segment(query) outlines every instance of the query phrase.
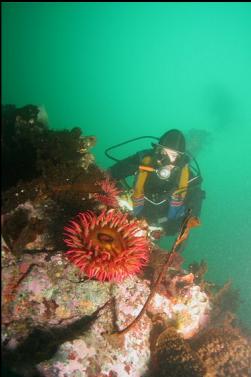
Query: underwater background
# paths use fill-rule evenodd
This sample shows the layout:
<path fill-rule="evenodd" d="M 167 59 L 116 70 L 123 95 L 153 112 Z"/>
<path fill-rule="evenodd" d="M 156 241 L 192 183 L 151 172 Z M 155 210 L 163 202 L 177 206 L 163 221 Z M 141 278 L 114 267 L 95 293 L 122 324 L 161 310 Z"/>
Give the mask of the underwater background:
<path fill-rule="evenodd" d="M 132 138 L 147 135 L 159 137 L 170 128 L 178 128 L 191 137 L 191 142 L 197 143 L 196 156 L 201 169 L 206 196 L 201 213 L 201 226 L 193 230 L 184 255 L 186 265 L 194 261 L 205 260 L 208 264 L 207 280 L 222 284 L 231 279 L 233 287 L 240 290 L 241 297 L 240 318 L 251 327 L 251 171 L 250 167 L 251 109 L 251 3 L 90 3 L 2 3 L 2 104 L 15 104 L 18 108 L 27 104 L 43 105 L 48 113 L 50 128 L 55 129 L 81 127 L 84 135 L 96 135 L 97 143 L 93 151 L 98 165 L 105 169 L 113 163 L 103 153 L 107 148 Z M 129 155 L 142 148 L 150 147 L 151 139 L 124 145 L 113 152 L 118 159 Z M 161 246 L 168 247 L 171 239 L 162 239 Z"/>

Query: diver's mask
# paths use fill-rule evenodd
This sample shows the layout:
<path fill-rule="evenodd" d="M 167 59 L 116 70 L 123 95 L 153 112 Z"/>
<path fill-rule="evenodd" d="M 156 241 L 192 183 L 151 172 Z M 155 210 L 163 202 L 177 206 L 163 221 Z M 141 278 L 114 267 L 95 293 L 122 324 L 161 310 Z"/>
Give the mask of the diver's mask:
<path fill-rule="evenodd" d="M 155 144 L 155 152 L 157 159 L 158 162 L 162 163 L 162 165 L 166 163 L 166 162 L 170 162 L 172 164 L 176 164 L 176 163 L 185 153 L 172 149 L 171 149 L 160 144 Z"/>
<path fill-rule="evenodd" d="M 154 144 L 155 150 L 155 159 L 154 163 L 155 167 L 145 166 L 139 166 L 140 170 L 151 172 L 155 172 L 160 180 L 168 180 L 176 175 L 180 170 L 184 164 L 184 162 L 186 159 L 186 154 L 166 147 L 159 144 Z"/>
<path fill-rule="evenodd" d="M 179 166 L 181 162 L 183 153 L 163 146 L 157 143 L 156 148 L 156 161 L 157 167 L 155 170 L 159 178 L 163 180 L 168 180 L 173 173 L 177 172 L 180 168 Z"/>

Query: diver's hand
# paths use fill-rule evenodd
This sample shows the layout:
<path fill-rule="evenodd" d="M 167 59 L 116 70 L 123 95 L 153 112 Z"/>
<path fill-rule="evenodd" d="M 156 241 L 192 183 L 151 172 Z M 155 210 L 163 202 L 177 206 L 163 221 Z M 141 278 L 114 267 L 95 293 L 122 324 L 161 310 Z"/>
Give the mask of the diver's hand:
<path fill-rule="evenodd" d="M 162 227 L 158 227 L 150 226 L 149 229 L 149 235 L 151 240 L 153 241 L 158 240 L 165 235 L 165 232 L 163 228 Z"/>

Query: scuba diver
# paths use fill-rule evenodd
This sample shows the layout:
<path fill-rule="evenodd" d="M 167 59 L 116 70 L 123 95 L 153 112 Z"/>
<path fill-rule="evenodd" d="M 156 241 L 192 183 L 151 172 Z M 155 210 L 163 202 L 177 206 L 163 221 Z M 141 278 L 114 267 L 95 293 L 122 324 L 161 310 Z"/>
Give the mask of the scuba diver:
<path fill-rule="evenodd" d="M 117 183 L 122 182 L 126 182 L 124 179 L 130 176 L 135 176 L 132 194 L 133 214 L 138 218 L 145 219 L 152 230 L 151 235 L 153 239 L 158 239 L 163 236 L 175 235 L 180 229 L 182 222 L 188 211 L 194 216 L 199 217 L 202 205 L 202 201 L 205 197 L 205 193 L 201 188 L 202 179 L 198 165 L 196 161 L 186 150 L 186 143 L 185 138 L 182 132 L 173 128 L 157 139 L 157 143 L 152 143 L 152 149 L 144 150 L 137 153 L 120 161 L 113 158 L 117 162 L 106 171 Z M 195 162 L 195 167 L 191 164 Z"/>

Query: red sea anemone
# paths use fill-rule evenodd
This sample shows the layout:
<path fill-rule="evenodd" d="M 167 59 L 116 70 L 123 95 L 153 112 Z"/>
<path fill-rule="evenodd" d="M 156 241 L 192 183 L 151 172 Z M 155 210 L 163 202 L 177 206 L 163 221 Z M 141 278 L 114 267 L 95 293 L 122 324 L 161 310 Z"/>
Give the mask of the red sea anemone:
<path fill-rule="evenodd" d="M 76 218 L 70 222 L 70 226 L 64 228 L 66 233 L 67 238 L 63 241 L 71 248 L 66 253 L 69 260 L 79 268 L 82 273 L 90 278 L 94 278 L 100 281 L 109 281 L 120 282 L 129 276 L 138 273 L 144 265 L 148 262 L 150 247 L 150 243 L 147 237 L 147 233 L 143 226 L 141 221 L 134 219 L 128 220 L 128 213 L 123 213 L 114 209 L 108 211 L 104 210 L 98 215 L 90 211 L 78 214 Z"/>
<path fill-rule="evenodd" d="M 97 186 L 101 186 L 100 187 L 102 191 L 101 193 L 95 193 L 93 196 L 94 199 L 107 206 L 114 207 L 118 207 L 118 203 L 117 196 L 122 192 L 116 186 L 115 182 L 114 182 L 108 178 L 106 178 L 97 183 Z"/>

